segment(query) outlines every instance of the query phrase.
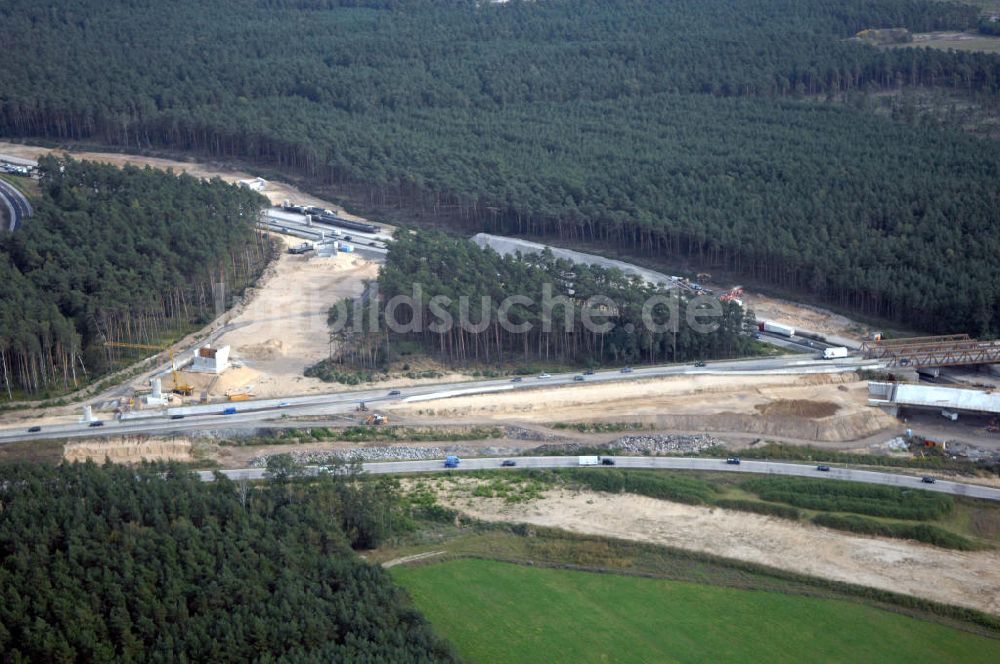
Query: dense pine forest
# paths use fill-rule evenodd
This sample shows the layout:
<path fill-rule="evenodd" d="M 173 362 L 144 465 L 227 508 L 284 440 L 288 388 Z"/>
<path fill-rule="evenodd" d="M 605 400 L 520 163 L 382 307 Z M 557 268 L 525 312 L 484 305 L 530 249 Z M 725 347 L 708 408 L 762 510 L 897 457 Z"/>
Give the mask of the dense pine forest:
<path fill-rule="evenodd" d="M 363 562 L 352 552 L 350 534 L 358 523 L 386 523 L 386 505 L 399 505 L 392 480 L 366 480 L 338 473 L 305 485 L 294 482 L 294 468 L 276 472 L 267 486 L 255 487 L 221 478 L 209 485 L 178 469 L 161 476 L 162 469 L 86 465 L 0 467 L 0 652 L 8 662 L 248 662 L 255 661 L 346 662 L 417 662 L 454 661 L 448 646 L 436 637 L 381 568 Z"/>
<path fill-rule="evenodd" d="M 149 350 L 135 350 L 119 344 L 164 345 L 195 324 L 211 321 L 219 305 L 255 279 L 271 257 L 271 243 L 256 231 L 254 223 L 265 200 L 261 195 L 217 180 L 209 182 L 152 169 L 124 168 L 47 157 L 41 160 L 41 199 L 34 202 L 35 213 L 16 233 L 0 233 L 0 400 L 68 390 L 103 374 L 131 358 L 151 355 Z"/>
<path fill-rule="evenodd" d="M 910 87 L 941 88 L 996 106 L 1000 89 L 1000 56 L 916 48 L 882 49 L 850 39 L 861 29 L 901 27 L 916 31 L 975 28 L 979 10 L 966 5 L 928 0 L 553 0 L 496 4 L 467 0 L 241 0 L 156 2 L 152 0 L 82 0 L 62 6 L 11 0 L 0 5 L 0 46 L 6 57 L 0 76 L 0 135 L 95 141 L 126 149 L 164 147 L 250 160 L 336 185 L 370 203 L 438 213 L 468 229 L 543 235 L 610 246 L 630 253 L 680 259 L 746 276 L 823 301 L 928 331 L 1000 332 L 1000 191 L 1000 146 L 926 123 L 877 117 L 854 103 L 865 95 Z"/>
<path fill-rule="evenodd" d="M 554 257 L 547 251 L 539 255 L 505 256 L 453 235 L 427 231 L 398 234 L 379 273 L 377 302 L 340 304 L 331 309 L 335 353 L 331 361 L 311 369 L 309 373 L 323 377 L 324 367 L 342 363 L 364 369 L 380 368 L 395 357 L 398 342 L 417 342 L 423 349 L 452 364 L 499 364 L 516 362 L 657 363 L 740 356 L 753 352 L 752 331 L 756 329 L 753 317 L 736 303 L 682 296 L 613 270 L 575 264 Z M 377 331 L 368 307 L 377 307 Z M 702 309 L 706 304 L 718 308 L 713 313 Z"/>

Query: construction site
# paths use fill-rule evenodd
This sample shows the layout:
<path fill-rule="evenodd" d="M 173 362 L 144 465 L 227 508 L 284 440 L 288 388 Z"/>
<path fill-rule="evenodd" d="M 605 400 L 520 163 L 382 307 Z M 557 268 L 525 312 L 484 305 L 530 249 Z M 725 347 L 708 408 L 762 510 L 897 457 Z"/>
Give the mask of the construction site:
<path fill-rule="evenodd" d="M 341 384 L 304 376 L 307 368 L 332 355 L 327 314 L 336 301 L 361 297 L 378 277 L 391 229 L 385 229 L 281 183 L 199 165 L 148 160 L 209 176 L 220 175 L 266 194 L 274 204 L 259 223 L 280 245 L 279 255 L 258 283 L 233 307 L 203 329 L 170 346 L 106 341 L 107 346 L 148 358 L 120 383 L 65 407 L 0 413 L 0 420 L 13 441 L 44 435 L 59 441 L 56 455 L 62 460 L 135 464 L 144 461 L 180 462 L 240 476 L 266 472 L 270 459 L 287 456 L 302 467 L 325 469 L 347 462 L 442 465 L 465 459 L 513 465 L 597 450 L 639 462 L 721 456 L 719 466 L 772 449 L 802 448 L 806 471 L 821 475 L 813 455 L 841 455 L 863 465 L 867 459 L 889 459 L 886 482 L 909 481 L 916 464 L 927 482 L 949 483 L 959 468 L 965 487 L 1000 488 L 996 475 L 978 471 L 1000 461 L 1000 344 L 964 335 L 888 338 L 878 329 L 820 307 L 776 298 L 702 272 L 681 277 L 566 249 L 561 255 L 569 260 L 614 267 L 685 294 L 738 303 L 755 311 L 759 326 L 749 332 L 769 351 L 756 357 L 665 366 L 489 375 L 444 365 L 429 355 L 406 355 L 368 382 Z M 626 493 L 548 489 L 521 503 L 491 497 L 489 480 L 471 478 L 433 484 L 437 502 L 467 519 L 514 523 L 707 553 L 838 582 L 856 583 L 997 614 L 994 584 L 983 586 L 982 577 L 998 560 L 995 551 L 955 552 L 912 541 L 860 535 L 714 506 L 683 504 Z M 505 252 L 544 251 L 544 245 L 496 236 L 477 236 L 474 240 Z M 1000 536 L 992 513 L 973 512 L 967 529 L 984 543 Z M 363 230 L 335 225 L 347 219 Z M 113 162 L 125 157 L 94 155 Z"/>

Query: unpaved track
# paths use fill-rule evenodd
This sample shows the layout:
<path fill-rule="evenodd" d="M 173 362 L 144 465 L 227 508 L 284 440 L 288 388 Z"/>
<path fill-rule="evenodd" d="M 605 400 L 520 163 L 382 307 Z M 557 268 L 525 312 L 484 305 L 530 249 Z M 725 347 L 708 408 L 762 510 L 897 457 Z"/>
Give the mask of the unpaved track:
<path fill-rule="evenodd" d="M 646 542 L 699 551 L 829 579 L 873 587 L 980 610 L 1000 616 L 1000 553 L 994 551 L 956 552 L 908 541 L 858 536 L 758 515 L 673 503 L 640 496 L 552 490 L 541 499 L 524 504 L 510 505 L 499 499 L 472 499 L 441 494 L 442 503 L 485 521 L 517 522 L 564 529 L 572 532 Z"/>
<path fill-rule="evenodd" d="M 234 328 L 220 337 L 216 344 L 232 346 L 232 359 L 244 362 L 251 371 L 242 382 L 254 385 L 255 396 L 263 397 L 331 391 L 332 386 L 317 379 L 303 377 L 305 368 L 327 357 L 330 349 L 327 316 L 331 306 L 345 297 L 356 297 L 362 293 L 365 281 L 376 279 L 378 267 L 377 263 L 349 254 L 339 254 L 331 258 L 292 255 L 284 253 L 274 267 L 274 274 L 244 309 L 233 318 Z M 225 384 L 225 388 L 235 388 L 241 385 Z"/>

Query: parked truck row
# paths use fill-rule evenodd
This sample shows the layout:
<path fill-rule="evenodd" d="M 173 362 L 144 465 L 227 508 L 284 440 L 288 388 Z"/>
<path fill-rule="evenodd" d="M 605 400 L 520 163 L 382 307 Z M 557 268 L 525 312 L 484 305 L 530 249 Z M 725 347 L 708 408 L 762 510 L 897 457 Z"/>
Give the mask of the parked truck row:
<path fill-rule="evenodd" d="M 292 203 L 286 199 L 281 207 L 284 211 L 307 216 L 314 223 L 320 223 L 361 232 L 375 234 L 381 232 L 381 227 L 370 223 L 351 220 L 340 217 L 330 210 L 314 206 L 305 206 Z"/>

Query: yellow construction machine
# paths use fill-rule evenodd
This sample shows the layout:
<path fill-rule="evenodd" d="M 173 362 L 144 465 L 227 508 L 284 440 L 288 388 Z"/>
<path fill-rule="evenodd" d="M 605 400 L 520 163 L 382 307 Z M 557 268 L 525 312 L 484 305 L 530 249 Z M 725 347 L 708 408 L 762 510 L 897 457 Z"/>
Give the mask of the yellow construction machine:
<path fill-rule="evenodd" d="M 168 352 L 171 365 L 171 373 L 173 384 L 173 392 L 182 396 L 192 396 L 194 387 L 181 382 L 180 377 L 174 365 L 174 353 L 172 349 Z M 121 342 L 109 342 L 105 341 L 105 346 L 114 347 L 153 350 L 160 351 L 164 350 L 164 346 L 158 346 L 146 344 L 140 344 Z"/>

